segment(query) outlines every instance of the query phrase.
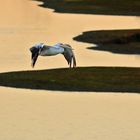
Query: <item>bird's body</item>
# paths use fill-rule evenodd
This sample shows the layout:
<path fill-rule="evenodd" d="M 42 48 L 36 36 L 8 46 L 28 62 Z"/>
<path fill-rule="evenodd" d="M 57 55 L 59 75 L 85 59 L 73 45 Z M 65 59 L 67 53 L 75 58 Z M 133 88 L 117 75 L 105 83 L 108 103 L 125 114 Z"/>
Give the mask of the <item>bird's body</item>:
<path fill-rule="evenodd" d="M 51 56 L 63 53 L 64 52 L 64 48 L 60 47 L 55 46 L 57 45 L 52 46 L 48 46 L 44 45 L 44 49 L 43 47 L 41 53 L 40 51 L 40 56 Z"/>
<path fill-rule="evenodd" d="M 76 67 L 76 63 L 75 56 L 70 45 L 66 44 L 59 43 L 53 46 L 48 46 L 42 43 L 34 45 L 31 49 L 30 47 L 30 50 L 32 54 L 32 66 L 34 67 L 35 64 L 38 57 L 39 56 L 53 56 L 59 54 L 63 54 L 69 65 L 71 68 L 72 60 L 73 62 L 73 67 Z"/>

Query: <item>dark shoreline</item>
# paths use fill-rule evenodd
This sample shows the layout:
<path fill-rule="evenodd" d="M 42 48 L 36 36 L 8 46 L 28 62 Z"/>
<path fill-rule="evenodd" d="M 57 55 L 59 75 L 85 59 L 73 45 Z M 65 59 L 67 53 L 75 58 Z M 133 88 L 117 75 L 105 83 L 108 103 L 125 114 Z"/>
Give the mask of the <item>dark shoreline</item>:
<path fill-rule="evenodd" d="M 84 32 L 84 33 L 73 38 L 74 40 L 82 42 L 91 43 L 98 45 L 95 47 L 89 47 L 89 49 L 101 51 L 106 51 L 119 54 L 132 54 L 139 55 L 140 53 L 140 29 L 136 29 L 138 30 L 108 30 L 92 31 Z"/>
<path fill-rule="evenodd" d="M 91 92 L 125 92 L 136 93 L 140 93 L 140 68 L 117 67 L 77 67 L 79 68 L 71 69 L 68 68 L 62 69 L 42 70 L 38 71 L 23 71 L 15 72 L 1 73 L 0 76 L 0 86 L 12 87 L 30 89 L 41 89 L 45 90 L 62 91 L 70 91 Z"/>
<path fill-rule="evenodd" d="M 55 12 L 64 13 L 69 13 L 86 14 L 94 14 L 111 15 L 124 15 L 129 16 L 127 15 L 136 16 L 140 16 L 140 1 L 138 0 L 34 0 L 36 1 L 40 1 L 44 3 L 38 6 L 40 6 L 46 8 L 50 8 L 55 10 Z"/>

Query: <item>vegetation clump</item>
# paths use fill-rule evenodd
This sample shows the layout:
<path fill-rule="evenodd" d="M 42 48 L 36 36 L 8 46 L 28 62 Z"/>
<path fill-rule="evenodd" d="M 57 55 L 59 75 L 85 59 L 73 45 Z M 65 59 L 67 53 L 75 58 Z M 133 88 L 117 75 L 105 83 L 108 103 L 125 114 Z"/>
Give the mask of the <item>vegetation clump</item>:
<path fill-rule="evenodd" d="M 136 29 L 138 30 L 110 30 L 92 31 L 85 32 L 81 35 L 76 36 L 78 37 L 74 37 L 74 40 L 88 43 L 92 43 L 98 45 L 95 47 L 89 47 L 89 49 L 104 51 L 108 51 L 113 53 L 126 54 L 140 54 L 140 29 Z"/>
<path fill-rule="evenodd" d="M 136 68 L 116 67 L 77 67 L 79 68 L 71 69 L 66 68 L 64 69 L 42 70 L 38 71 L 23 71 L 15 72 L 1 73 L 0 76 L 0 86 L 4 86 L 20 88 L 35 89 L 53 90 L 66 91 L 83 91 L 92 92 L 90 91 L 97 92 L 135 92 L 140 93 L 140 68 Z"/>
<path fill-rule="evenodd" d="M 43 7 L 47 7 L 50 8 L 55 9 L 56 12 L 67 13 L 75 13 L 92 14 L 97 14 L 114 15 L 135 15 L 139 16 L 140 14 L 140 1 L 138 0 L 36 0 L 44 3 L 40 5 Z"/>

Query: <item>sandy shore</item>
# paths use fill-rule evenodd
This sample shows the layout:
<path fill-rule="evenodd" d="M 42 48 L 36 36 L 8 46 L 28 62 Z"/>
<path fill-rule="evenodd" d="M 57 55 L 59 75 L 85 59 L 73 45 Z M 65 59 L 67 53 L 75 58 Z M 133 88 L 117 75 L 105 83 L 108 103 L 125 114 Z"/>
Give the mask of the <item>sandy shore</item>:
<path fill-rule="evenodd" d="M 90 93 L 92 94 L 82 93 L 69 93 L 53 92 L 47 91 L 21 90 L 17 90 L 9 88 L 1 88 L 0 97 L 0 125 L 1 123 L 0 132 L 0 139 L 3 140 L 45 140 L 66 140 L 86 140 L 84 139 L 93 140 L 93 139 L 100 140 L 125 140 L 123 139 L 132 140 L 139 140 L 140 138 L 139 132 L 140 128 L 140 112 L 139 108 L 140 104 L 140 96 L 136 94 L 103 94 L 105 93 L 98 94 Z"/>

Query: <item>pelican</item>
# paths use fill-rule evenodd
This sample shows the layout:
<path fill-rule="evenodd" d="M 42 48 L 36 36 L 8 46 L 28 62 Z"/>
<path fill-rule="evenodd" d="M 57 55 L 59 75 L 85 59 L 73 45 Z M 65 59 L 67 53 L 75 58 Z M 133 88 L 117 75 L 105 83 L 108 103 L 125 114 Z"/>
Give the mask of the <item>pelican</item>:
<path fill-rule="evenodd" d="M 38 44 L 37 44 L 30 48 L 31 55 L 31 59 L 32 61 L 31 66 L 34 67 L 37 60 L 38 56 L 53 56 L 59 54 L 63 54 L 63 55 L 67 62 L 70 68 L 73 67 L 73 68 L 76 67 L 76 61 L 75 56 L 73 50 L 71 46 L 67 44 L 57 43 L 56 45 L 52 46 L 45 45 L 44 43 L 40 43 Z M 73 61 L 73 65 L 72 67 L 72 63 Z"/>

